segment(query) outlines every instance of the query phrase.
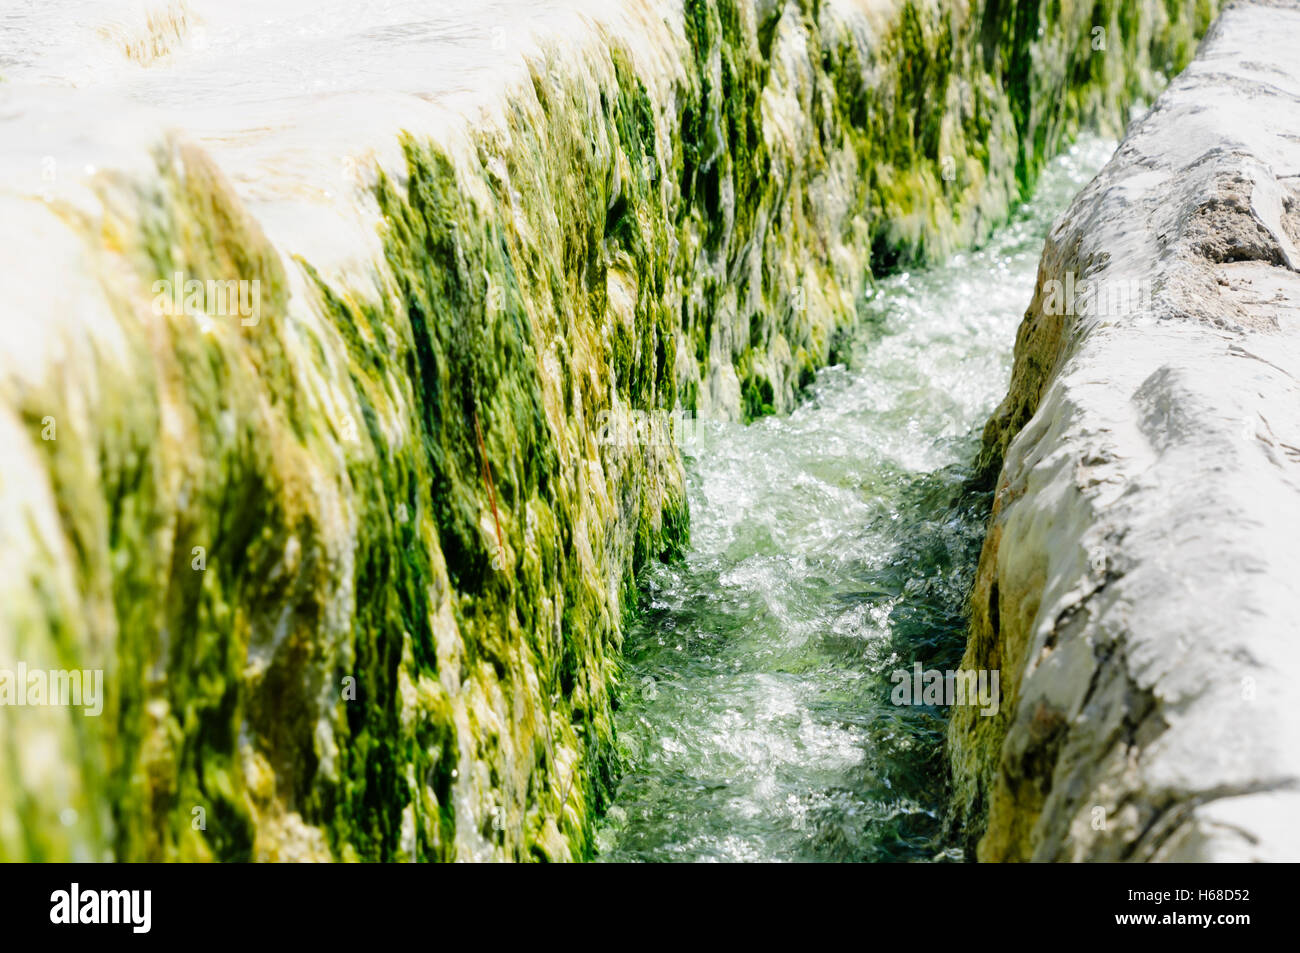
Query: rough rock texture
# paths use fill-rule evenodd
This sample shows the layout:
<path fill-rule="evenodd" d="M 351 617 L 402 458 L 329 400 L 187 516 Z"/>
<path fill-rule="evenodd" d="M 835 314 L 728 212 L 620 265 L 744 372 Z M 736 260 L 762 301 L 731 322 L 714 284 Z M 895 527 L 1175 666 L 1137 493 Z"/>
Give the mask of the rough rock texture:
<path fill-rule="evenodd" d="M 752 416 L 786 408 L 855 314 L 870 270 L 936 255 L 985 235 L 1079 122 L 1112 123 L 1183 64 L 1214 6 L 1139 2 L 626 1 L 549 4 L 535 37 L 536 4 L 484 0 L 459 10 L 441 4 L 198 0 L 131 9 L 96 31 L 52 2 L 24 8 L 6 24 L 23 48 L 1 51 L 0 430 L 6 450 L 0 473 L 0 667 L 105 669 L 105 714 L 33 706 L 0 711 L 0 859 L 570 859 L 590 852 L 590 821 L 612 783 L 612 718 L 621 630 L 640 564 L 681 547 L 687 533 L 681 462 L 671 443 L 612 438 L 600 422 L 611 410 Z M 260 312 L 250 325 L 206 303 L 159 306 L 156 282 L 182 279 L 260 282 Z"/>
<path fill-rule="evenodd" d="M 951 723 L 950 747 L 966 828 L 977 837 L 980 860 L 1300 860 L 1300 584 L 1300 59 L 1300 4 L 1236 3 L 1221 15 L 1191 66 L 1130 130 L 1112 160 L 1053 228 L 1044 250 L 1035 295 L 1018 334 L 1011 390 L 985 431 L 985 467 L 1001 473 L 973 600 L 973 626 L 964 666 L 1001 669 L 1002 714 L 991 719 L 960 709 Z M 1048 297 L 1071 274 L 1099 289 L 1091 314 L 1053 315 Z"/>

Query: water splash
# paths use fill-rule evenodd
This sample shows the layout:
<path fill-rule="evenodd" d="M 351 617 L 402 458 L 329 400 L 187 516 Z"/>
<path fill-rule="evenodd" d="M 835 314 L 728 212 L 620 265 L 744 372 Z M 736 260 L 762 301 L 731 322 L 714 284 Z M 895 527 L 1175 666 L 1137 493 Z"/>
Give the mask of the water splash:
<path fill-rule="evenodd" d="M 627 637 L 624 701 L 617 721 L 626 774 L 598 836 L 603 860 L 916 860 L 960 858 L 960 852 L 944 842 L 945 778 L 940 755 L 946 713 L 934 707 L 896 707 L 890 703 L 890 673 L 920 660 L 927 668 L 955 668 L 963 646 L 965 602 L 983 534 L 989 499 L 965 491 L 980 428 L 1005 387 L 1017 322 L 1032 290 L 1041 244 L 1052 219 L 1109 156 L 1114 144 L 1090 138 L 1053 163 L 1031 201 L 982 250 L 956 256 L 942 267 L 892 276 L 875 287 L 861 331 L 846 350 L 845 362 L 822 373 L 801 406 L 788 417 L 768 417 L 748 427 L 713 422 L 698 429 L 687 443 L 693 546 L 682 563 L 654 568 L 645 578 L 644 613 Z"/>

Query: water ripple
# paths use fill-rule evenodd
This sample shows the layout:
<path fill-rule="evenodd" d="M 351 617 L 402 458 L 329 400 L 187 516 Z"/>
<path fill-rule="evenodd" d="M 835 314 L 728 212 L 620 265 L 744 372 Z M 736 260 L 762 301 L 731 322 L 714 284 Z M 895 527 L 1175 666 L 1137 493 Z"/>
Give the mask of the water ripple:
<path fill-rule="evenodd" d="M 626 669 L 618 729 L 625 771 L 614 803 L 597 834 L 603 861 L 948 860 L 961 856 L 944 838 L 943 709 L 891 705 L 889 673 L 919 660 L 925 667 L 952 668 L 962 655 L 966 603 L 989 501 L 964 489 L 983 423 L 1005 390 L 1016 327 L 1031 294 L 1041 245 L 1051 220 L 1106 160 L 1114 144 L 1089 140 L 1052 164 L 1031 202 L 981 250 L 956 256 L 943 267 L 894 275 L 877 286 L 867 305 L 867 318 L 845 364 L 822 372 L 804 402 L 787 418 L 768 418 L 747 427 L 714 422 L 700 427 L 686 447 L 694 546 L 679 565 L 656 566 L 645 576 L 645 608 L 625 641 Z"/>

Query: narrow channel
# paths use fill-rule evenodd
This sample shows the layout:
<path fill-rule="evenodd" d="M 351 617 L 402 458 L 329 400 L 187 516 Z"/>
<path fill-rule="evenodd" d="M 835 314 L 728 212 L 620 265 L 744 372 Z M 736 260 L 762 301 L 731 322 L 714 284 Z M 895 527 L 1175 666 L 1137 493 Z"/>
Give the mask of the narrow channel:
<path fill-rule="evenodd" d="M 623 695 L 617 723 L 624 774 L 598 834 L 599 859 L 610 861 L 820 861 L 961 860 L 961 851 L 944 839 L 946 784 L 941 755 L 947 715 L 942 708 L 891 704 L 891 673 L 920 661 L 925 668 L 954 669 L 962 654 L 966 604 L 990 500 L 965 489 L 982 425 L 1006 388 L 1016 328 L 1031 295 L 1043 240 L 1053 220 L 1108 158 L 1115 144 L 1086 138 L 1046 169 L 1033 198 L 978 252 L 957 255 L 942 266 L 893 275 L 874 286 L 861 325 L 835 366 L 821 373 L 796 412 L 749 425 L 710 423 L 696 428 L 685 443 L 692 522 L 692 547 L 680 563 L 653 567 L 643 579 L 643 609 L 627 636 Z"/>

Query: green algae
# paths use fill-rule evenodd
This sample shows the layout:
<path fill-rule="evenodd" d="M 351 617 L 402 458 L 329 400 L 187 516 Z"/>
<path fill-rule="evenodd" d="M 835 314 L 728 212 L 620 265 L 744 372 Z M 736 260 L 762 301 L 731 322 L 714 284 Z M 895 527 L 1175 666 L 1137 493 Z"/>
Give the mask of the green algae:
<path fill-rule="evenodd" d="M 55 591 L 39 595 L 27 641 L 68 667 L 102 662 L 113 686 L 104 719 L 65 725 L 78 775 L 73 793 L 42 801 L 24 792 L 11 735 L 1 776 L 18 797 L 21 837 L 0 833 L 3 858 L 115 857 L 128 860 L 584 858 L 591 852 L 591 820 L 607 804 L 618 770 L 612 713 L 620 684 L 620 644 L 643 565 L 682 553 L 689 534 L 681 459 L 670 444 L 605 445 L 595 436 L 601 413 L 695 411 L 749 419 L 788 409 L 855 320 L 872 277 L 980 241 L 1081 123 L 1111 124 L 1187 58 L 1212 9 L 1118 4 L 992 2 L 971 13 L 908 0 L 882 33 L 871 33 L 813 0 L 767 12 L 733 0 L 687 0 L 672 78 L 649 74 L 633 46 L 609 35 L 579 52 L 581 69 L 551 53 L 505 106 L 504 126 L 469 130 L 462 146 L 405 137 L 402 169 L 379 175 L 374 191 L 384 249 L 369 289 L 355 289 L 301 259 L 284 262 L 205 154 L 187 145 L 160 149 L 155 183 L 105 186 L 105 224 L 82 223 L 126 344 L 92 409 L 58 415 L 80 423 L 78 439 L 39 444 L 85 606 Z M 204 280 L 259 279 L 263 311 L 252 328 L 219 316 L 149 315 L 149 283 L 178 272 Z M 30 432 L 68 399 L 53 386 L 20 406 Z M 1087 47 L 1094 23 L 1120 39 L 1102 59 Z M 76 824 L 58 818 L 75 801 Z"/>

